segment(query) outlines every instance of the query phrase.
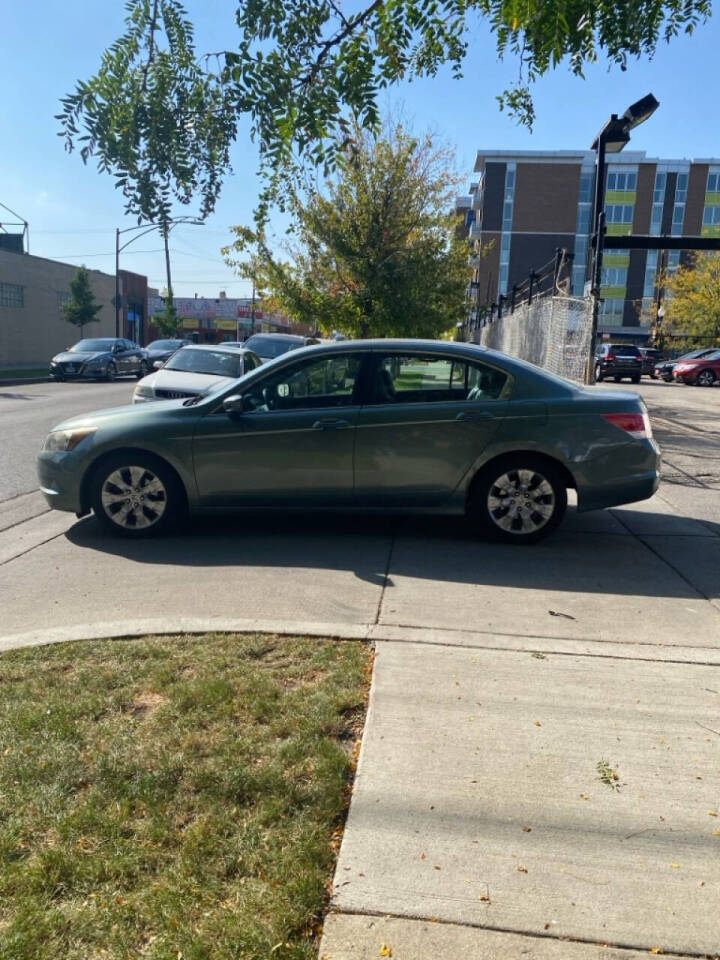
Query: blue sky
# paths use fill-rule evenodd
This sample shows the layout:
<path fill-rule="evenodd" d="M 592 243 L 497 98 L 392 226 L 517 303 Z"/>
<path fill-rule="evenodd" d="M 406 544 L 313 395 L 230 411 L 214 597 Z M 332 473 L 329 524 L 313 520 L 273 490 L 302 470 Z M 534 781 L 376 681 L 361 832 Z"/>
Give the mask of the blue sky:
<path fill-rule="evenodd" d="M 625 73 L 599 65 L 588 70 L 586 80 L 573 78 L 563 67 L 535 86 L 537 121 L 532 134 L 498 111 L 495 95 L 512 82 L 518 70 L 515 62 L 497 63 L 492 38 L 480 22 L 475 29 L 463 80 L 456 81 L 446 72 L 435 78 L 395 88 L 384 105 L 403 112 L 418 133 L 429 128 L 457 150 L 458 167 L 469 183 L 477 149 L 586 149 L 610 112 L 622 112 L 628 104 L 651 90 L 662 104 L 654 117 L 634 133 L 631 148 L 670 158 L 720 156 L 720 128 L 717 122 L 717 63 L 720 56 L 720 22 L 715 19 L 691 37 L 682 37 L 661 48 L 654 61 L 633 63 Z M 31 253 L 114 272 L 114 228 L 134 225 L 134 221 L 124 217 L 122 200 L 111 179 L 82 164 L 77 154 L 67 156 L 57 132 L 58 99 L 96 70 L 102 50 L 122 32 L 124 4 L 119 0 L 91 3 L 86 0 L 39 0 L 29 3 L 5 3 L 0 46 L 0 200 L 30 222 Z M 172 239 L 174 288 L 177 296 L 216 295 L 222 288 L 231 296 L 249 295 L 249 287 L 224 265 L 218 249 L 228 240 L 230 224 L 249 223 L 257 192 L 255 149 L 248 138 L 241 136 L 233 151 L 234 175 L 228 179 L 216 211 L 205 226 L 177 228 Z M 227 49 L 234 35 L 233 0 L 188 0 L 188 7 L 197 24 L 198 50 Z M 163 286 L 164 264 L 160 239 L 151 235 L 139 240 L 123 254 L 121 266 L 147 274 L 152 285 Z"/>

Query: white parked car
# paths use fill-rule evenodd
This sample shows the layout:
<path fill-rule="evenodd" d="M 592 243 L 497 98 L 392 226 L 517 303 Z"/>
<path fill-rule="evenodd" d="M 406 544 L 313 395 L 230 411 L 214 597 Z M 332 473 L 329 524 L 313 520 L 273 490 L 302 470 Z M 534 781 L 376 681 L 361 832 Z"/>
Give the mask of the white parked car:
<path fill-rule="evenodd" d="M 157 370 L 137 383 L 133 396 L 133 404 L 159 400 L 188 398 L 207 393 L 223 383 L 230 383 L 261 364 L 261 360 L 250 350 L 220 345 L 190 345 L 181 348 L 164 363 L 156 363 Z"/>
<path fill-rule="evenodd" d="M 259 356 L 262 362 L 266 362 L 293 350 L 307 346 L 320 344 L 320 339 L 301 335 L 268 333 L 252 334 L 245 342 L 245 347 Z"/>

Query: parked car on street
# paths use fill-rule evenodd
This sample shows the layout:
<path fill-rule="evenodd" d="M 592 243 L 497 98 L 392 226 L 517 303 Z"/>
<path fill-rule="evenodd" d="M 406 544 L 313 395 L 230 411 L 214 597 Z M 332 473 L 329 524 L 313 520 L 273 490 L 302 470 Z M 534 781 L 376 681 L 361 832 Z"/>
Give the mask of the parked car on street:
<path fill-rule="evenodd" d="M 134 389 L 133 404 L 166 399 L 185 399 L 201 395 L 223 384 L 234 381 L 260 364 L 259 358 L 251 351 L 217 345 L 189 345 L 175 352 L 164 364 L 156 363 L 157 370 L 140 381 Z"/>
<path fill-rule="evenodd" d="M 599 346 L 595 358 L 595 378 L 598 382 L 611 377 L 616 383 L 628 377 L 633 383 L 639 383 L 642 375 L 642 356 L 638 347 L 630 344 L 610 343 L 604 343 Z"/>
<path fill-rule="evenodd" d="M 642 376 L 646 375 L 653 379 L 658 379 L 654 369 L 661 359 L 660 351 L 655 348 L 641 347 L 639 348 L 642 360 Z"/>
<path fill-rule="evenodd" d="M 151 367 L 158 362 L 164 362 L 170 358 L 177 350 L 184 346 L 192 344 L 192 340 L 174 338 L 176 339 L 160 339 L 153 341 L 147 345 L 146 349 Z"/>
<path fill-rule="evenodd" d="M 720 349 L 700 357 L 679 360 L 676 364 L 673 371 L 673 378 L 687 385 L 704 386 L 712 386 L 720 381 Z"/>
<path fill-rule="evenodd" d="M 258 355 L 263 362 L 273 359 L 287 352 L 306 346 L 320 344 L 320 340 L 317 338 L 291 334 L 255 334 L 249 337 L 244 346 Z"/>
<path fill-rule="evenodd" d="M 136 343 L 122 338 L 91 338 L 83 339 L 65 351 L 54 356 L 50 362 L 50 376 L 54 379 L 62 381 L 72 379 L 103 379 L 111 381 L 119 376 L 134 375 L 139 379 L 147 375 L 150 369 L 148 353 Z"/>
<path fill-rule="evenodd" d="M 469 527 L 514 543 L 534 543 L 556 528 L 565 513 L 568 488 L 575 488 L 580 512 L 649 498 L 658 486 L 660 457 L 643 400 L 635 393 L 584 388 L 521 361 L 473 344 L 409 340 L 354 341 L 294 351 L 206 394 L 186 399 L 106 410 L 64 421 L 51 431 L 38 458 L 39 486 L 51 507 L 84 515 L 92 511 L 106 529 L 131 538 L 166 531 L 188 511 L 199 513 L 240 508 L 444 513 L 465 515 Z M 200 348 L 185 347 L 173 359 L 178 358 Z"/>
<path fill-rule="evenodd" d="M 673 378 L 673 372 L 677 363 L 688 361 L 697 358 L 704 357 L 715 352 L 717 348 L 703 348 L 689 352 L 674 360 L 665 360 L 656 364 L 655 371 L 657 377 L 667 382 L 671 382 Z"/>

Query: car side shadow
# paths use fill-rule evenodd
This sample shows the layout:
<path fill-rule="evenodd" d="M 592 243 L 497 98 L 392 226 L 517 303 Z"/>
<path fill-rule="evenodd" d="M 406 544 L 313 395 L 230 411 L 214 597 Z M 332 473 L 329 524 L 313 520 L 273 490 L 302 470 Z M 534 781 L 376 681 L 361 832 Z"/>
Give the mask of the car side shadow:
<path fill-rule="evenodd" d="M 526 547 L 494 542 L 472 534 L 463 517 L 427 516 L 400 517 L 336 514 L 250 514 L 196 518 L 184 529 L 161 539 L 129 540 L 108 535 L 92 517 L 75 524 L 65 536 L 77 548 L 113 555 L 140 565 L 185 568 L 262 568 L 280 571 L 300 568 L 317 570 L 320 581 L 324 571 L 348 571 L 370 584 L 391 586 L 394 578 L 526 589 L 699 599 L 703 591 L 693 588 L 693 570 L 679 577 L 658 553 L 652 542 L 673 538 L 673 542 L 692 540 L 692 561 L 703 567 L 704 546 L 716 551 L 720 525 L 652 511 L 622 508 L 579 515 L 571 506 L 561 529 L 541 543 Z"/>

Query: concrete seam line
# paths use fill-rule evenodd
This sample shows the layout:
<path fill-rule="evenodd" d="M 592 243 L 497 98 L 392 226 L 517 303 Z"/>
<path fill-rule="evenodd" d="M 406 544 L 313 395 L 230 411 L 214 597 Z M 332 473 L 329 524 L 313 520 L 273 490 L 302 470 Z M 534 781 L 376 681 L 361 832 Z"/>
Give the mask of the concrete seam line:
<path fill-rule="evenodd" d="M 529 939 L 541 939 L 582 944 L 591 946 L 604 947 L 621 950 L 648 953 L 653 947 L 603 940 L 594 940 L 574 936 L 553 934 L 552 932 L 520 930 L 487 924 L 457 921 L 410 913 L 400 914 L 384 911 L 346 909 L 332 910 L 325 916 L 353 916 L 416 922 L 431 923 L 435 926 L 447 926 L 509 934 Z M 664 955 L 672 959 L 673 957 L 694 958 L 698 960 L 712 960 L 712 955 L 705 952 L 673 951 Z"/>
<path fill-rule="evenodd" d="M 709 523 L 701 519 L 695 518 L 690 518 L 707 529 L 716 537 L 720 537 L 720 533 L 719 533 L 711 527 Z M 673 511 L 678 510 L 676 506 L 659 492 L 655 495 L 661 500 L 670 507 Z M 699 535 L 690 535 L 694 537 Z"/>
<path fill-rule="evenodd" d="M 395 629 L 419 632 L 434 632 L 448 634 L 463 634 L 480 638 L 487 636 L 504 637 L 536 641 L 544 643 L 557 642 L 598 644 L 604 644 L 621 646 L 656 647 L 671 649 L 676 648 L 660 643 L 652 643 L 648 641 L 625 641 L 603 640 L 586 636 L 574 637 L 550 636 L 519 633 L 510 633 L 499 630 L 494 631 L 470 630 L 458 627 L 429 627 L 410 624 L 385 622 L 381 624 L 373 624 L 370 631 L 374 639 L 395 639 L 385 638 L 379 635 L 384 629 L 391 630 Z M 717 650 L 717 646 L 711 644 L 700 646 L 688 644 L 683 645 L 682 649 L 699 650 Z M 458 646 L 449 642 L 445 645 Z"/>
<path fill-rule="evenodd" d="M 382 586 L 374 620 L 374 624 L 378 624 L 381 614 L 386 591 L 393 552 L 396 539 L 396 532 L 394 529 L 391 538 L 386 563 Z"/>
<path fill-rule="evenodd" d="M 614 653 L 605 654 L 582 651 L 559 651 L 546 648 L 542 650 L 536 647 L 518 648 L 511 648 L 486 644 L 461 644 L 432 640 L 414 640 L 409 638 L 405 640 L 395 637 L 383 637 L 372 632 L 369 639 L 376 643 L 410 643 L 419 646 L 425 646 L 459 650 L 485 650 L 513 654 L 523 654 L 544 653 L 549 658 L 556 656 L 619 660 L 632 662 L 655 663 L 663 663 L 690 666 L 720 667 L 720 661 L 686 660 L 678 659 L 631 656 Z"/>
<path fill-rule="evenodd" d="M 5 527 L 0 527 L 0 533 L 3 533 L 25 523 L 27 523 L 39 517 L 51 512 L 49 507 L 47 507 L 38 513 L 14 522 Z M 5 562 L 10 562 L 10 560 L 6 560 Z"/>
<path fill-rule="evenodd" d="M 651 546 L 643 535 L 631 533 L 635 538 L 641 544 L 658 559 L 668 567 L 675 573 L 701 598 L 714 605 L 712 599 L 697 587 L 676 567 Z M 617 517 L 619 523 L 626 526 L 623 520 Z"/>
<path fill-rule="evenodd" d="M 63 532 L 54 535 L 12 556 L 7 559 L 0 562 L 0 566 L 6 565 L 42 546 L 45 545 L 53 540 L 65 535 L 66 531 L 61 531 Z"/>

